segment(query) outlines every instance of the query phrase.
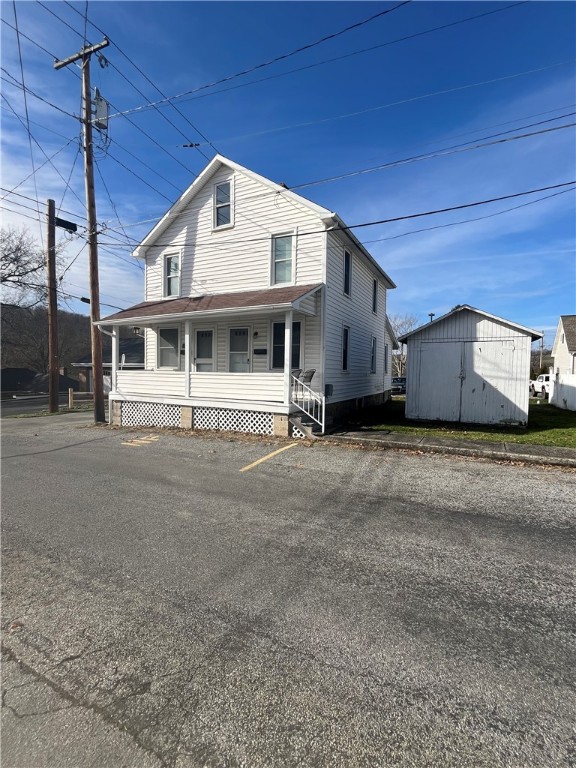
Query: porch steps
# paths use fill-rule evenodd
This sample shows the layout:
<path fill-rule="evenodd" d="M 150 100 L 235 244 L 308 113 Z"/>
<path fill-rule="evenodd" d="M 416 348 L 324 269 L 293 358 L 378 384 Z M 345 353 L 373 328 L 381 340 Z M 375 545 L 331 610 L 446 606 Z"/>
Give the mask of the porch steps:
<path fill-rule="evenodd" d="M 306 438 L 313 439 L 318 439 L 320 435 L 320 427 L 312 418 L 308 417 L 303 414 L 302 417 L 293 415 L 289 417 L 289 423 L 296 428 L 306 436 Z"/>

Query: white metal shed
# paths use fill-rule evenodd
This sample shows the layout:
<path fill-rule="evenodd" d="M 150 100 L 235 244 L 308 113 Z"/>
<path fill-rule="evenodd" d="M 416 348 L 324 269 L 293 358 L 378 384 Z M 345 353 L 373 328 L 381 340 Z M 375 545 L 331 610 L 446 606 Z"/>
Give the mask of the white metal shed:
<path fill-rule="evenodd" d="M 543 337 L 541 333 L 466 305 L 460 305 L 445 315 L 399 338 L 400 342 L 407 344 L 407 370 L 406 417 L 412 419 L 472 423 L 514 425 L 527 423 L 528 411 L 531 342 Z"/>

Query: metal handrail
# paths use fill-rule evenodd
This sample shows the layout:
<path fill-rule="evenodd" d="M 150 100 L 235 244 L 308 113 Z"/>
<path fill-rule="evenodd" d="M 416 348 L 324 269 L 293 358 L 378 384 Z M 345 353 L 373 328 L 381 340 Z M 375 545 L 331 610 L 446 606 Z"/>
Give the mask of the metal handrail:
<path fill-rule="evenodd" d="M 324 432 L 325 422 L 325 396 L 314 391 L 295 376 L 291 374 L 291 401 L 296 407 L 315 421 L 321 427 L 321 431 Z"/>

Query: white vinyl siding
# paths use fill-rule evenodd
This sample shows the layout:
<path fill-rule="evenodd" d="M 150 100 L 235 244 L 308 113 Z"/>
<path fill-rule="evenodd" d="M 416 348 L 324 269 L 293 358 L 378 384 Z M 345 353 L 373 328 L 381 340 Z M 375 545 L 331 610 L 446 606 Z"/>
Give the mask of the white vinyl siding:
<path fill-rule="evenodd" d="M 234 227 L 213 230 L 213 203 L 214 185 L 231 179 L 229 168 L 222 167 L 200 191 L 157 239 L 163 245 L 149 247 L 146 256 L 146 300 L 155 300 L 163 297 L 163 256 L 179 249 L 181 256 L 180 295 L 191 296 L 232 291 L 262 290 L 270 287 L 271 236 L 283 233 L 293 233 L 293 283 L 303 285 L 321 283 L 324 279 L 324 265 L 325 235 L 318 215 L 303 205 L 285 199 L 282 194 L 271 190 L 247 175 L 237 172 L 233 175 L 234 200 Z M 305 236 L 299 246 L 298 231 L 316 233 Z"/>
<path fill-rule="evenodd" d="M 332 403 L 378 394 L 385 390 L 384 360 L 386 303 L 386 290 L 383 280 L 361 252 L 348 245 L 344 235 L 330 231 L 327 236 L 327 257 L 325 331 L 325 350 L 324 383 L 333 385 Z M 344 274 L 343 250 L 349 251 L 353 258 L 353 278 L 351 297 L 343 296 Z M 342 370 L 342 329 L 345 325 L 350 328 L 350 347 L 347 373 Z M 376 337 L 376 373 L 371 375 L 371 338 Z M 374 283 L 375 278 L 378 284 L 377 304 L 378 314 L 372 312 Z"/>

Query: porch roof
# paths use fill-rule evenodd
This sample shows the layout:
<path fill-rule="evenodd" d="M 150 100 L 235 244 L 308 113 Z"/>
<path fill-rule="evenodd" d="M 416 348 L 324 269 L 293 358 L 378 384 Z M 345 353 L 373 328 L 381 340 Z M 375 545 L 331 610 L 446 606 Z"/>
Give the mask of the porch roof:
<path fill-rule="evenodd" d="M 143 302 L 99 320 L 95 325 L 133 325 L 135 320 L 141 323 L 188 319 L 190 315 L 201 316 L 223 314 L 254 313 L 287 310 L 291 309 L 309 314 L 305 309 L 300 307 L 300 303 L 323 287 L 323 283 L 314 285 L 290 286 L 261 290 L 215 294 L 192 297 L 185 297 Z"/>

